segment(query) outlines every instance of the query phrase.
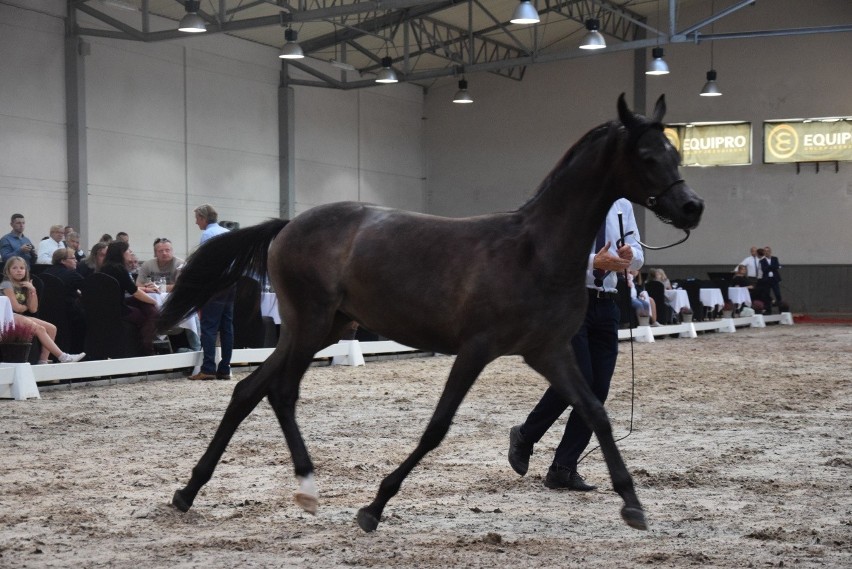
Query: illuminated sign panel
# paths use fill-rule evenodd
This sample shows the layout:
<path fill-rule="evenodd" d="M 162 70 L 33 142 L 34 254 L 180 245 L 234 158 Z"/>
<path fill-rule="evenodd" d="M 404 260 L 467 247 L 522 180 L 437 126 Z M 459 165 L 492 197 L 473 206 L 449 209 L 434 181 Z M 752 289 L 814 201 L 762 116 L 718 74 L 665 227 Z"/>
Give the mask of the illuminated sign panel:
<path fill-rule="evenodd" d="M 852 119 L 846 118 L 798 120 L 764 122 L 764 163 L 785 163 L 831 161 L 852 161 Z"/>
<path fill-rule="evenodd" d="M 751 163 L 751 152 L 752 144 L 751 123 L 745 122 L 736 123 L 711 123 L 668 125 L 664 131 L 670 141 L 680 152 L 683 166 L 747 165 Z"/>

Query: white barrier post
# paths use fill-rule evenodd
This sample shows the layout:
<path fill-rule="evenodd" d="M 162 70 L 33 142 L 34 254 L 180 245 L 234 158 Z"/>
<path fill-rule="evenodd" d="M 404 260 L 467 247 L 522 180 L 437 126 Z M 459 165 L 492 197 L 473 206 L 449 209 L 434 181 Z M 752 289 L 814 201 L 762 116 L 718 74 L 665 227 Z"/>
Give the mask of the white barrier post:
<path fill-rule="evenodd" d="M 792 313 L 788 312 L 782 312 L 781 315 L 780 324 L 785 325 L 793 325 L 794 323 L 792 315 Z"/>
<path fill-rule="evenodd" d="M 341 340 L 337 343 L 341 344 L 348 345 L 348 355 L 338 356 L 334 356 L 332 359 L 332 365 L 340 365 L 361 366 L 366 364 L 358 340 Z"/>
<path fill-rule="evenodd" d="M 723 333 L 736 333 L 736 328 L 732 318 L 722 318 L 720 329 L 719 327 L 718 332 Z"/>
<path fill-rule="evenodd" d="M 0 396 L 8 394 L 11 398 L 17 400 L 22 400 L 30 398 L 35 398 L 40 399 L 40 395 L 30 363 L 3 363 L 3 367 L 13 368 L 12 382 L 8 384 L 8 392 L 0 385 Z"/>
<path fill-rule="evenodd" d="M 680 333 L 679 336 L 681 338 L 697 338 L 697 332 L 695 326 L 693 322 L 688 322 L 688 330 Z"/>
<path fill-rule="evenodd" d="M 764 318 L 762 314 L 755 314 L 752 318 L 752 322 L 750 327 L 755 328 L 765 328 L 766 324 Z"/>
<path fill-rule="evenodd" d="M 634 340 L 638 342 L 645 343 L 654 343 L 655 339 L 652 331 L 650 326 L 646 325 L 636 326 L 634 333 Z"/>

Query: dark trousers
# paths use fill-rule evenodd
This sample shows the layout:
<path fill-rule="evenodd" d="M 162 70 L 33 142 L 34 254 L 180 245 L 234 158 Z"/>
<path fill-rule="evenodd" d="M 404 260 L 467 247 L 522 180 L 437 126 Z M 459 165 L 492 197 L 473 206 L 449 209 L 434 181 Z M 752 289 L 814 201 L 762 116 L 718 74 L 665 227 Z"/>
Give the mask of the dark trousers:
<path fill-rule="evenodd" d="M 143 355 L 155 355 L 153 344 L 156 331 L 156 323 L 158 315 L 157 309 L 155 305 L 142 302 L 134 298 L 129 298 L 126 302 L 126 311 L 123 318 L 137 326 L 141 335 L 142 351 Z"/>
<path fill-rule="evenodd" d="M 590 300 L 584 323 L 571 341 L 580 370 L 597 398 L 604 403 L 607 397 L 618 354 L 618 327 L 621 313 L 613 300 Z M 521 434 L 529 443 L 536 444 L 570 404 L 561 398 L 553 388 L 549 387 L 521 428 Z M 570 412 L 562 439 L 555 452 L 554 464 L 574 469 L 580 456 L 590 441 L 592 432 L 578 413 Z"/>
<path fill-rule="evenodd" d="M 215 297 L 202 307 L 200 319 L 201 337 L 201 344 L 203 352 L 203 360 L 200 372 L 211 373 L 229 374 L 234 340 L 233 326 L 234 288 L 225 293 Z M 216 339 L 218 333 L 220 339 L 221 359 L 217 368 L 215 360 L 216 350 Z"/>

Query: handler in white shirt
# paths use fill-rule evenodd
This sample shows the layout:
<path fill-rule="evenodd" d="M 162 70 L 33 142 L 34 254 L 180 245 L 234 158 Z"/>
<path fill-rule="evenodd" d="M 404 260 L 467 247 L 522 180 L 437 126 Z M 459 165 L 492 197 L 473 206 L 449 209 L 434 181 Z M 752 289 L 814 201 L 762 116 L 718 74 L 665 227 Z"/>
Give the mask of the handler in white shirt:
<path fill-rule="evenodd" d="M 38 255 L 36 264 L 45 265 L 51 265 L 53 253 L 60 248 L 65 248 L 64 240 L 64 225 L 52 225 L 50 229 L 50 236 L 39 243 L 37 249 Z"/>

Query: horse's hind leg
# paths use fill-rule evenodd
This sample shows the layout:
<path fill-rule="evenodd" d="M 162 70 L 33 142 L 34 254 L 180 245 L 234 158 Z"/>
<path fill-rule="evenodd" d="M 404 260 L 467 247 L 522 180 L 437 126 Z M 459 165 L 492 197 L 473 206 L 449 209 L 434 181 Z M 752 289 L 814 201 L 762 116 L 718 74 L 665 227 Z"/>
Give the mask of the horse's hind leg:
<path fill-rule="evenodd" d="M 426 454 L 438 446 L 448 431 L 455 413 L 472 385 L 482 370 L 493 358 L 488 351 L 479 346 L 472 346 L 459 352 L 436 408 L 430 421 L 416 448 L 404 462 L 381 482 L 377 495 L 372 503 L 358 511 L 357 520 L 362 530 L 370 532 L 377 528 L 385 505 L 399 490 L 403 481 L 411 471 Z"/>
<path fill-rule="evenodd" d="M 282 381 L 271 384 L 268 393 L 268 400 L 279 422 L 290 450 L 299 487 L 294 495 L 294 502 L 308 513 L 315 514 L 318 506 L 318 494 L 313 477 L 314 467 L 295 418 L 295 407 L 298 399 L 301 380 L 311 362 L 316 351 L 310 343 L 305 341 L 307 333 L 294 340 L 297 345 L 293 347 L 284 370 L 284 376 Z M 339 314 L 334 321 L 331 332 L 323 344 L 331 344 L 337 340 L 345 327 L 350 323 L 350 319 Z"/>
<path fill-rule="evenodd" d="M 526 356 L 526 362 L 543 375 L 560 394 L 565 399 L 572 402 L 575 411 L 579 412 L 596 436 L 608 467 L 615 491 L 621 496 L 624 502 L 621 512 L 622 517 L 627 524 L 636 529 L 647 530 L 647 524 L 643 508 L 635 492 L 633 481 L 624 463 L 613 437 L 611 424 L 603 405 L 595 396 L 582 374 L 576 362 L 573 352 L 569 349 L 568 353 L 553 353 L 536 357 Z"/>
<path fill-rule="evenodd" d="M 286 353 L 281 349 L 276 349 L 270 357 L 255 371 L 236 385 L 230 402 L 215 434 L 206 451 L 192 471 L 191 478 L 184 488 L 176 491 L 171 503 L 182 512 L 188 511 L 201 488 L 209 481 L 231 438 L 240 424 L 253 410 L 266 394 L 271 379 L 278 374 L 282 365 L 286 358 Z"/>

